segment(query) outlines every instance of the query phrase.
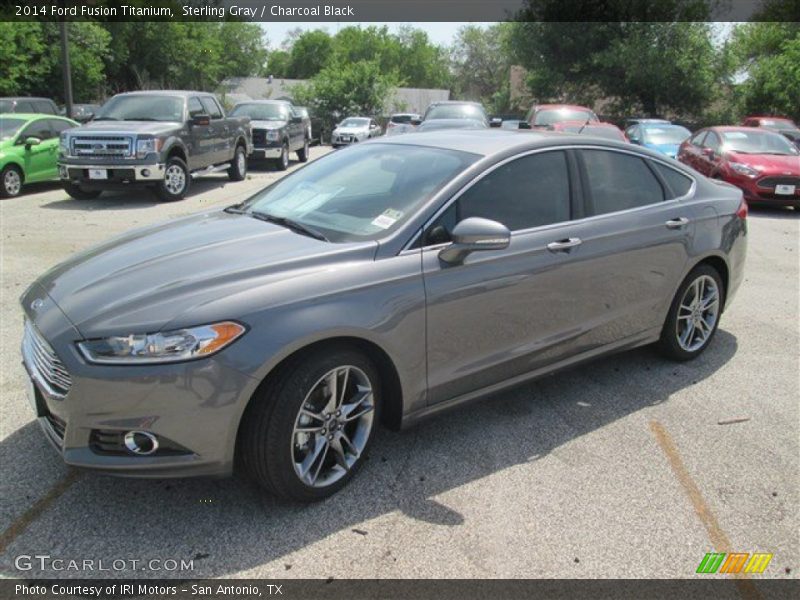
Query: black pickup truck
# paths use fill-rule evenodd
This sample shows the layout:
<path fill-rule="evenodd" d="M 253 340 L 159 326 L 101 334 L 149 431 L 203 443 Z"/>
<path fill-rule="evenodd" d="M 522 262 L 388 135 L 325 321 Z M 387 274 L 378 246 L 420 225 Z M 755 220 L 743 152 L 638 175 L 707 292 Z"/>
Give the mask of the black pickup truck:
<path fill-rule="evenodd" d="M 71 129 L 61 134 L 59 149 L 59 174 L 66 192 L 75 199 L 93 199 L 104 191 L 142 185 L 151 188 L 162 201 L 182 200 L 188 192 L 192 177 L 225 170 L 233 182 L 242 180 L 246 177 L 247 157 L 252 153 L 252 135 L 249 117 L 226 117 L 223 109 L 213 95 L 204 92 L 182 91 L 148 91 L 118 94 L 102 106 L 93 120 L 82 127 Z"/>
<path fill-rule="evenodd" d="M 229 113 L 233 116 L 248 116 L 251 120 L 254 149 L 252 160 L 273 160 L 278 170 L 286 170 L 289 165 L 289 153 L 296 152 L 300 162 L 306 162 L 309 156 L 310 134 L 310 119 L 295 109 L 290 102 L 281 100 L 251 100 L 237 103 Z"/>

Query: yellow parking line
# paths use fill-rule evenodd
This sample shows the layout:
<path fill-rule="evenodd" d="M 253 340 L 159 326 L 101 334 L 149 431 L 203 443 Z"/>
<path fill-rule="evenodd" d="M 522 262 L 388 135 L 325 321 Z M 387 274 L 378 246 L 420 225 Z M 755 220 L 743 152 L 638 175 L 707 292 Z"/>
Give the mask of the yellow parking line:
<path fill-rule="evenodd" d="M 673 473 L 690 500 L 696 514 L 708 533 L 709 539 L 718 553 L 731 553 L 731 544 L 728 537 L 722 529 L 716 517 L 704 499 L 698 486 L 691 476 L 681 458 L 676 445 L 664 426 L 657 421 L 650 421 L 649 427 L 660 447 L 666 456 Z M 762 598 L 752 581 L 748 580 L 749 574 L 736 572 L 731 574 L 736 580 L 736 585 L 741 596 L 746 600 L 758 600 Z"/>
<path fill-rule="evenodd" d="M 48 491 L 46 495 L 33 504 L 29 509 L 18 518 L 6 529 L 0 535 L 0 554 L 4 553 L 10 544 L 20 535 L 37 519 L 80 478 L 80 472 L 76 470 L 72 469 L 63 477 Z"/>

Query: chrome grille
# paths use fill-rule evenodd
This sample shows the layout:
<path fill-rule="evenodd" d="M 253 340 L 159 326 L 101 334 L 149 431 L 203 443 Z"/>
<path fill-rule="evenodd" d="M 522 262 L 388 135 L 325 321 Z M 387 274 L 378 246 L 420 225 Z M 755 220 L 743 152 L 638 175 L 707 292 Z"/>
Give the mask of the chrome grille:
<path fill-rule="evenodd" d="M 70 155 L 78 157 L 93 157 L 104 158 L 108 157 L 121 158 L 128 158 L 133 156 L 134 143 L 132 136 L 110 135 L 97 135 L 93 136 L 74 136 L 70 137 Z"/>
<path fill-rule="evenodd" d="M 30 372 L 45 389 L 51 395 L 62 397 L 68 393 L 72 383 L 71 377 L 61 361 L 47 342 L 30 322 L 26 321 L 25 326 L 22 346 L 23 358 Z"/>

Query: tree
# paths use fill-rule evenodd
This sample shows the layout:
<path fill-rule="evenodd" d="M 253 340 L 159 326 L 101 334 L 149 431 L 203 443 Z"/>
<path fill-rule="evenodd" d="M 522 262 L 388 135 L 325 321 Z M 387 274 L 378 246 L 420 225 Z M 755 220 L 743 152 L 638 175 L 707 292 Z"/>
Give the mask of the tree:
<path fill-rule="evenodd" d="M 2 67 L 0 67 L 0 95 L 6 96 L 21 95 L 32 95 L 41 87 L 42 83 L 52 67 L 52 52 L 46 45 L 41 23 L 20 21 L 21 22 L 0 21 L 0 56 L 4 57 Z"/>
<path fill-rule="evenodd" d="M 329 34 L 322 30 L 313 30 L 299 35 L 295 40 L 291 48 L 290 57 L 288 65 L 288 77 L 304 79 L 313 76 L 322 70 L 330 62 L 333 46 L 333 42 Z"/>
<path fill-rule="evenodd" d="M 451 52 L 454 89 L 456 96 L 483 102 L 491 112 L 501 113 L 509 110 L 509 75 L 510 65 L 505 39 L 509 32 L 509 24 L 503 23 L 484 28 L 474 25 L 465 26 L 459 29 Z"/>

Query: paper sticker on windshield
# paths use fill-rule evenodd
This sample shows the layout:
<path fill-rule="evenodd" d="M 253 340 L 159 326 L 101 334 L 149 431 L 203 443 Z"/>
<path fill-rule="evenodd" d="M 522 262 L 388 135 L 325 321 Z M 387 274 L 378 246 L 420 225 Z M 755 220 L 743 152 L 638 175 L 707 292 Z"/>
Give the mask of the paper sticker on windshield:
<path fill-rule="evenodd" d="M 376 226 L 382 229 L 388 229 L 402 217 L 403 213 L 399 211 L 390 208 L 386 210 L 372 221 L 372 225 Z"/>

